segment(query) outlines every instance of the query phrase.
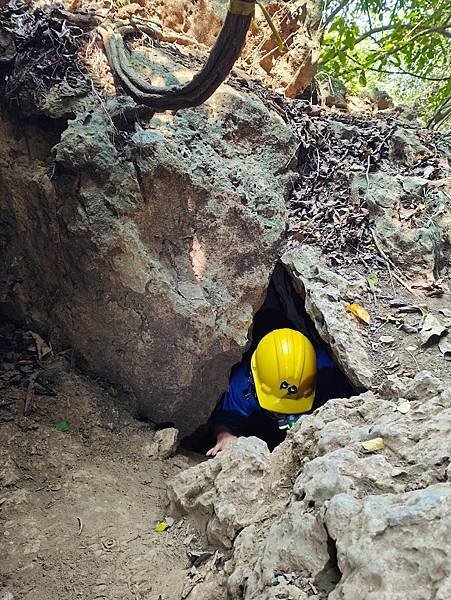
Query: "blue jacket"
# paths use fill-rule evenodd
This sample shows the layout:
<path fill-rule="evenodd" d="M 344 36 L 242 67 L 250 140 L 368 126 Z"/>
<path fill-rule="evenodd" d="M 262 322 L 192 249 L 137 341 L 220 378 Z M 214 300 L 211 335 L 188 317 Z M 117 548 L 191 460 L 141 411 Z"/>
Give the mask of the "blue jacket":
<path fill-rule="evenodd" d="M 227 391 L 223 394 L 212 416 L 212 420 L 215 426 L 223 425 L 230 431 L 236 435 L 243 435 L 246 429 L 246 421 L 255 411 L 263 410 L 259 404 L 255 392 L 251 373 L 250 366 L 247 362 L 242 362 L 234 366 L 232 370 Z M 331 358 L 325 349 L 321 348 L 316 348 L 317 362 L 317 378 L 318 382 L 327 372 L 330 380 L 330 373 L 335 371 L 341 375 Z M 314 407 L 312 408 L 316 408 L 330 398 L 322 398 L 320 393 L 318 397 L 318 384 L 317 386 Z"/>

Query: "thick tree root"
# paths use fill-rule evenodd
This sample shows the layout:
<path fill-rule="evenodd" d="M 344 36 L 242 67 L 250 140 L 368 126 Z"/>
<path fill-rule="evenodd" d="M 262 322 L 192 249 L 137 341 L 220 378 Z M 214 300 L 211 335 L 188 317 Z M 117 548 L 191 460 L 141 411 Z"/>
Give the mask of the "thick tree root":
<path fill-rule="evenodd" d="M 154 31 L 141 25 L 123 26 L 118 26 L 102 24 L 98 29 L 102 37 L 105 50 L 111 68 L 125 89 L 139 104 L 143 104 L 155 110 L 173 110 L 200 105 L 207 100 L 227 77 L 240 54 L 245 42 L 246 35 L 253 17 L 255 4 L 254 0 L 234 0 L 231 4 L 222 28 L 206 62 L 203 68 L 187 84 L 165 88 L 153 86 L 139 75 L 131 65 L 122 35 L 134 31 L 141 30 L 153 36 L 158 36 Z"/>

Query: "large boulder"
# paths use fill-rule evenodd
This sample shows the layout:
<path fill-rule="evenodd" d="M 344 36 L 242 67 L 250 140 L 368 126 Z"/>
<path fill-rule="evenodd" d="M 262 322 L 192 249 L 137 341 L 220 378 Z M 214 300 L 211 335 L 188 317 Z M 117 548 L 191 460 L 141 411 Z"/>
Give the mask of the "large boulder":
<path fill-rule="evenodd" d="M 240 438 L 216 458 L 179 474 L 170 485 L 170 497 L 174 507 L 193 517 L 202 515 L 209 541 L 220 546 L 233 544 L 230 558 L 223 568 L 209 570 L 210 576 L 216 572 L 218 586 L 222 586 L 226 574 L 229 597 L 239 600 L 326 598 L 337 600 L 428 598 L 432 596 L 442 599 L 449 597 L 451 562 L 446 542 L 451 508 L 449 461 L 451 454 L 451 387 L 424 371 L 414 378 L 392 377 L 380 395 L 370 391 L 352 398 L 331 400 L 311 415 L 303 417 L 289 433 L 287 439 L 271 454 L 263 452 L 261 440 Z M 379 450 L 368 451 L 367 441 L 382 438 Z M 210 536 L 211 527 L 219 534 L 217 524 L 221 521 L 223 535 Z"/>
<path fill-rule="evenodd" d="M 328 268 L 318 248 L 303 246 L 284 252 L 281 260 L 290 274 L 296 290 L 304 300 L 306 311 L 324 341 L 330 346 L 338 363 L 356 388 L 367 388 L 371 386 L 374 375 L 367 349 L 366 334 L 363 327 L 357 325 L 353 316 L 346 312 L 346 306 L 364 296 L 366 284 L 363 277 L 351 281 Z"/>
<path fill-rule="evenodd" d="M 205 420 L 226 384 L 230 368 L 242 355 L 254 312 L 262 302 L 284 232 L 289 175 L 284 167 L 295 149 L 292 131 L 257 98 L 224 86 L 203 107 L 157 116 L 144 125 L 129 125 L 126 131 L 118 131 L 109 117 L 118 107 L 113 99 L 106 108 L 93 104 L 78 112 L 58 131 L 61 121 L 46 127 L 31 126 L 21 135 L 12 122 L 4 122 L 1 131 L 0 173 L 1 217 L 5 225 L 3 266 L 0 271 L 3 309 L 17 317 L 30 314 L 34 328 L 49 335 L 56 349 L 71 346 L 92 370 L 134 391 L 145 415 L 156 421 L 173 421 L 185 433 Z"/>
<path fill-rule="evenodd" d="M 425 276 L 432 280 L 449 264 L 451 257 L 451 203 L 449 193 L 450 184 L 449 180 L 430 181 L 422 177 L 393 174 L 380 170 L 373 173 L 356 175 L 352 183 L 353 191 L 364 197 L 367 204 L 373 236 L 380 251 L 391 260 L 393 264 L 417 276 Z M 406 146 L 406 152 L 410 152 L 410 146 Z"/>
<path fill-rule="evenodd" d="M 372 495 L 361 501 L 346 494 L 339 494 L 332 499 L 326 514 L 326 523 L 330 535 L 337 539 L 338 563 L 344 579 L 329 596 L 329 600 L 351 599 L 360 600 L 403 600 L 408 597 L 413 600 L 421 600 L 432 597 L 442 600 L 451 596 L 451 558 L 450 545 L 446 541 L 449 535 L 449 520 L 451 513 L 451 485 L 444 483 L 397 495 Z"/>
<path fill-rule="evenodd" d="M 210 542 L 227 547 L 231 545 L 239 530 L 253 522 L 259 509 L 264 509 L 264 500 L 269 482 L 270 462 L 270 453 L 265 443 L 260 439 L 253 437 L 248 438 L 240 437 L 219 454 L 217 460 L 209 460 L 181 473 L 171 481 L 168 487 L 168 496 L 173 508 L 185 514 L 190 513 L 196 515 L 202 524 L 207 524 L 207 536 Z"/>

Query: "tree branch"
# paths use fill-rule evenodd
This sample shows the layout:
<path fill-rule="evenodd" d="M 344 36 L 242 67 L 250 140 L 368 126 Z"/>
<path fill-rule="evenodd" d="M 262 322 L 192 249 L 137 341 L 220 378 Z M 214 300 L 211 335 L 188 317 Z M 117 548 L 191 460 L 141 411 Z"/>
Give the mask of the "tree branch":
<path fill-rule="evenodd" d="M 391 50 L 384 53 L 380 52 L 386 56 L 391 56 L 420 37 L 428 33 L 438 33 L 448 38 L 451 38 L 451 28 L 446 25 L 442 26 L 436 27 L 425 27 L 403 44 L 396 47 Z M 395 29 L 396 25 L 385 25 L 368 30 L 356 38 L 354 46 L 355 46 L 375 34 L 381 32 Z M 401 26 L 407 30 L 414 29 L 417 27 L 406 24 Z M 349 49 L 345 44 L 338 52 L 344 52 Z M 328 61 L 324 62 L 320 62 L 319 65 L 327 64 Z"/>
<path fill-rule="evenodd" d="M 444 82 L 449 81 L 449 77 L 439 78 L 430 77 L 407 71 L 391 63 L 395 68 L 400 69 L 397 71 L 391 71 L 382 69 L 378 69 L 373 67 L 365 67 L 365 70 L 381 73 L 393 75 L 405 75 L 414 77 L 422 80 L 436 82 Z M 350 56 L 350 60 L 358 65 L 358 68 L 348 70 L 348 72 L 356 72 L 362 70 L 363 66 L 355 58 Z"/>
<path fill-rule="evenodd" d="M 351 0 L 341 0 L 341 1 L 338 5 L 326 18 L 323 25 L 322 26 L 323 29 L 327 29 L 326 28 L 337 15 L 350 1 Z"/>
<path fill-rule="evenodd" d="M 176 110 L 200 105 L 212 95 L 229 74 L 244 45 L 246 36 L 254 14 L 255 0 L 236 0 L 230 4 L 224 23 L 213 47 L 204 65 L 199 72 L 195 74 L 191 81 L 183 85 L 175 85 L 166 88 L 155 86 L 141 77 L 135 70 L 130 61 L 123 42 L 122 34 L 128 31 L 127 27 L 123 28 L 118 24 L 104 23 L 97 29 L 102 37 L 103 43 L 110 67 L 128 94 L 137 102 L 146 106 L 155 111 L 170 110 Z"/>

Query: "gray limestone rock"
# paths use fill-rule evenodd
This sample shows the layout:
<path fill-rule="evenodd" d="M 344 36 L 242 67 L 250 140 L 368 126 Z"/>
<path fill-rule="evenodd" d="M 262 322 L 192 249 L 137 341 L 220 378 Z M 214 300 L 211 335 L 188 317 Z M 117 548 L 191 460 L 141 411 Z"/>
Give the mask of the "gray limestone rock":
<path fill-rule="evenodd" d="M 253 315 L 262 302 L 285 229 L 286 197 L 289 187 L 289 174 L 284 166 L 296 148 L 291 130 L 257 98 L 223 86 L 202 107 L 171 113 L 164 113 L 122 135 L 116 131 L 102 106 L 77 112 L 58 139 L 31 132 L 27 142 L 17 142 L 11 123 L 1 129 L 2 149 L 0 164 L 1 192 L 14 234 L 8 244 L 0 277 L 8 283 L 2 289 L 0 301 L 14 306 L 14 310 L 30 316 L 38 330 L 48 331 L 54 348 L 71 347 L 89 368 L 135 393 L 143 414 L 155 422 L 172 422 L 185 434 L 206 420 L 226 383 L 231 366 L 239 360 L 246 344 Z M 107 105 L 112 114 L 120 108 L 116 100 Z M 16 156 L 14 169 L 10 168 L 10 154 Z"/>
<path fill-rule="evenodd" d="M 449 484 L 438 484 L 427 488 L 402 494 L 369 495 L 365 500 L 358 500 L 346 494 L 339 494 L 332 499 L 326 513 L 325 522 L 330 535 L 336 540 L 338 565 L 343 577 L 329 597 L 330 600 L 425 600 L 432 597 L 443 600 L 451 596 L 451 559 L 449 529 L 451 514 L 451 489 Z"/>
<path fill-rule="evenodd" d="M 304 417 L 291 429 L 286 440 L 271 454 L 264 452 L 264 468 L 257 468 L 262 455 L 255 438 L 241 438 L 222 455 L 179 475 L 169 497 L 193 517 L 202 515 L 207 532 L 213 523 L 215 532 L 210 541 L 227 539 L 232 546 L 230 559 L 217 577 L 218 584 L 226 572 L 229 597 L 246 600 L 314 597 L 332 600 L 403 600 L 409 596 L 419 600 L 433 596 L 442 600 L 449 596 L 451 563 L 448 547 L 451 491 L 448 466 L 451 454 L 451 389 L 426 371 L 413 379 L 399 378 L 384 390 L 385 397 L 369 392 L 347 399 L 331 400 L 312 414 Z M 362 441 L 382 436 L 385 448 L 369 454 L 363 450 Z M 405 398 L 410 398 L 410 410 L 405 414 L 395 408 Z"/>
<path fill-rule="evenodd" d="M 447 333 L 447 328 L 441 323 L 437 317 L 429 313 L 425 318 L 422 327 L 420 331 L 420 338 L 423 345 L 438 343 L 441 337 Z"/>
<path fill-rule="evenodd" d="M 366 347 L 363 327 L 358 324 L 353 316 L 346 312 L 346 306 L 362 294 L 364 289 L 364 282 L 360 280 L 351 282 L 326 267 L 318 249 L 310 247 L 301 247 L 286 252 L 282 257 L 282 261 L 291 275 L 295 286 L 300 294 L 305 300 L 305 307 L 323 340 L 331 347 L 338 362 L 353 384 L 359 388 L 367 388 L 371 386 L 373 375 Z"/>
<path fill-rule="evenodd" d="M 262 573 L 262 583 L 268 585 L 277 573 L 286 573 L 304 571 L 315 576 L 323 570 L 329 558 L 327 547 L 327 533 L 320 519 L 316 516 L 305 511 L 305 507 L 302 503 L 294 502 L 271 526 L 268 531 L 264 549 L 260 561 L 260 566 Z"/>
<path fill-rule="evenodd" d="M 207 537 L 212 542 L 229 548 L 238 531 L 255 520 L 259 511 L 265 512 L 265 495 L 269 484 L 270 454 L 266 444 L 260 439 L 253 437 L 246 438 L 241 437 L 231 443 L 215 457 L 181 473 L 171 481 L 168 487 L 168 496 L 173 509 L 185 513 L 189 512 L 196 515 L 200 522 L 206 524 Z"/>
<path fill-rule="evenodd" d="M 166 428 L 157 431 L 155 434 L 147 454 L 148 458 L 155 459 L 163 459 L 168 458 L 176 452 L 178 444 L 179 432 L 176 428 Z"/>
<path fill-rule="evenodd" d="M 422 159 L 430 156 L 431 152 L 427 147 L 422 144 L 415 132 L 410 129 L 402 128 L 398 128 L 392 133 L 390 140 L 390 158 L 395 162 L 403 163 L 411 166 Z"/>
<path fill-rule="evenodd" d="M 385 456 L 379 454 L 365 455 L 349 449 L 345 448 L 330 452 L 323 456 L 306 463 L 302 472 L 295 482 L 293 489 L 294 495 L 312 504 L 322 504 L 337 494 L 351 490 L 358 490 L 363 480 L 372 490 L 399 492 L 404 490 L 403 485 L 396 482 L 395 477 L 403 473 L 402 469 L 394 467 Z"/>
<path fill-rule="evenodd" d="M 426 179 L 415 177 L 392 175 L 380 170 L 367 176 L 360 174 L 356 175 L 352 183 L 353 193 L 364 196 L 368 207 L 372 231 L 380 249 L 398 266 L 410 272 L 431 278 L 437 275 L 449 263 L 451 242 L 451 202 L 448 195 Z"/>

